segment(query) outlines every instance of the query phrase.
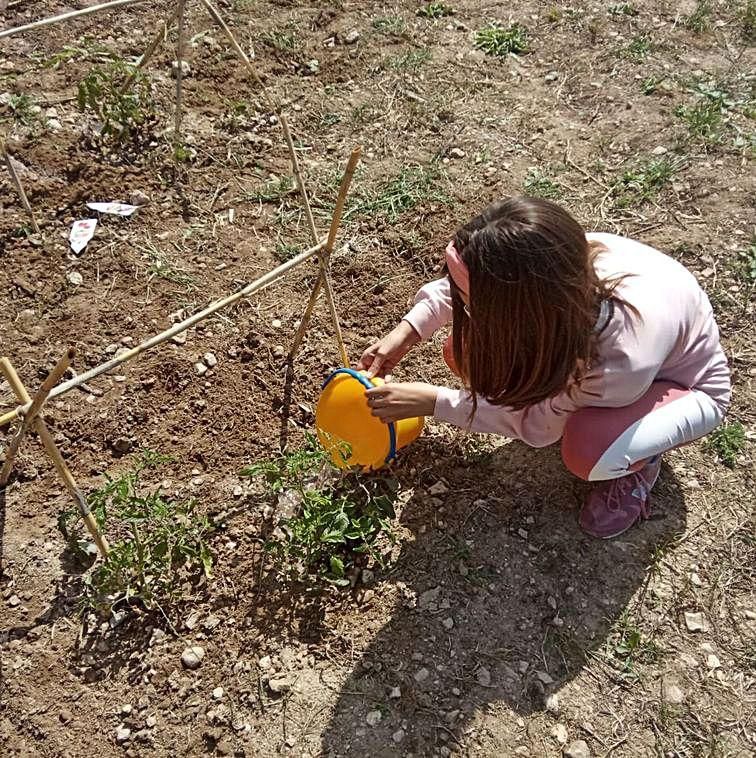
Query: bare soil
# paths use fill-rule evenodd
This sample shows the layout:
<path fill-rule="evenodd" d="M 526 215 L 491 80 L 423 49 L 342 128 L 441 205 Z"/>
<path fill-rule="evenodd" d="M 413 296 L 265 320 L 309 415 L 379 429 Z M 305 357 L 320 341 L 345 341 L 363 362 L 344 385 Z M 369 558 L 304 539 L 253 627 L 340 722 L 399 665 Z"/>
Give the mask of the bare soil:
<path fill-rule="evenodd" d="M 188 592 L 171 619 L 135 612 L 116 626 L 88 628 L 77 613 L 83 570 L 71 562 L 55 521 L 69 498 L 34 440 L 27 441 L 0 511 L 0 753 L 13 756 L 150 755 L 511 756 L 751 756 L 756 748 L 754 473 L 755 408 L 754 286 L 742 263 L 754 236 L 754 48 L 743 35 L 748 2 L 713 2 L 700 32 L 690 20 L 700 2 L 634 2 L 637 16 L 603 3 L 451 2 L 455 15 L 432 20 L 415 14 L 419 3 L 237 1 L 218 4 L 290 118 L 319 228 L 326 230 L 340 172 L 354 144 L 365 146 L 341 240 L 351 244 L 332 261 L 337 301 L 351 357 L 396 323 L 419 286 L 433 276 L 450 233 L 494 197 L 531 190 L 538 177 L 589 227 L 643 239 L 681 260 L 699 277 L 713 300 L 732 365 L 735 391 L 730 420 L 742 423 L 748 439 L 730 470 L 702 443 L 668 454 L 649 521 L 613 542 L 595 542 L 580 533 L 574 519 L 586 490 L 562 467 L 557 451 L 474 437 L 432 423 L 395 467 L 404 494 L 392 562 L 369 586 L 315 593 L 282 582 L 264 556 L 262 503 L 239 477 L 241 467 L 301 443 L 323 378 L 339 360 L 322 303 L 298 359 L 288 399 L 284 358 L 317 272 L 314 263 L 192 330 L 184 344 L 168 343 L 48 405 L 47 419 L 79 483 L 89 492 L 147 448 L 173 456 L 153 477 L 176 496 L 195 496 L 206 513 L 234 511 L 213 539 L 214 577 Z M 170 314 L 190 313 L 259 276 L 310 239 L 296 194 L 271 192 L 290 171 L 280 129 L 201 4 L 190 2 L 184 127 L 192 158 L 177 169 L 172 159 L 174 29 L 146 69 L 153 88 L 155 119 L 136 145 L 102 149 L 93 137 L 94 118 L 77 110 L 76 87 L 91 69 L 114 57 L 131 61 L 142 52 L 170 4 L 144 4 L 3 39 L 0 51 L 0 123 L 45 237 L 44 245 L 26 235 L 27 218 L 5 173 L 0 180 L 0 348 L 32 389 L 69 344 L 76 345 L 79 373 L 168 326 Z M 150 199 L 131 219 L 102 215 L 94 238 L 78 257 L 66 245 L 71 223 L 92 215 L 86 201 L 129 200 L 137 190 Z M 475 32 L 491 20 L 522 23 L 531 35 L 528 54 L 497 59 L 474 47 Z M 718 140 L 692 135 L 678 108 L 695 105 L 701 86 L 726 92 Z M 611 190 L 627 172 L 664 158 L 677 169 L 657 190 L 622 207 Z M 449 385 L 437 338 L 411 355 L 396 376 Z M 0 2 L 3 28 L 92 3 Z M 195 643 L 207 652 L 198 670 L 184 670 L 180 652 Z M 210 351 L 218 364 L 200 378 L 193 365 Z M 703 613 L 703 629 L 691 632 L 685 613 Z M 8 387 L 0 383 L 0 409 L 15 405 Z M 291 686 L 276 694 L 268 682 L 278 676 Z M 118 727 L 132 734 L 117 745 Z"/>

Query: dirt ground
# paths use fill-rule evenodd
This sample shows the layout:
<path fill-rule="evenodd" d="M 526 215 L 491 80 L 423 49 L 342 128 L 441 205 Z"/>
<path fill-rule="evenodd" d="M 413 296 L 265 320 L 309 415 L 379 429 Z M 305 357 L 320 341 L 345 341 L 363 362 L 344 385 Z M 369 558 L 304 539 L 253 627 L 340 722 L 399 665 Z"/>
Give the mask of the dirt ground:
<path fill-rule="evenodd" d="M 492 198 L 536 190 L 556 197 L 589 227 L 639 238 L 680 259 L 698 276 L 713 301 L 733 371 L 735 391 L 729 419 L 745 426 L 747 442 L 730 469 L 703 443 L 667 454 L 650 521 L 609 543 L 590 540 L 575 525 L 584 487 L 564 470 L 557 451 L 463 435 L 434 422 L 396 465 L 405 500 L 397 518 L 395 559 L 366 586 L 314 594 L 263 571 L 260 502 L 238 471 L 302 440 L 323 378 L 339 360 L 322 302 L 296 364 L 290 417 L 284 418 L 284 358 L 315 278 L 309 263 L 259 294 L 98 380 L 49 403 L 48 421 L 79 483 L 89 491 L 147 447 L 174 457 L 153 476 L 173 493 L 194 496 L 208 513 L 235 509 L 211 544 L 217 560 L 212 578 L 186 596 L 170 626 L 157 616 L 134 614 L 115 626 L 85 629 L 77 611 L 82 575 L 70 561 L 55 522 L 68 497 L 34 441 L 25 445 L 0 518 L 0 753 L 7 756 L 159 755 L 316 756 L 751 756 L 756 748 L 756 631 L 754 275 L 747 272 L 749 247 L 755 243 L 754 92 L 753 2 L 636 2 L 629 4 L 450 1 L 454 15 L 429 18 L 415 14 L 420 4 L 227 0 L 217 3 L 289 117 L 320 230 L 326 230 L 341 170 L 353 146 L 364 145 L 333 274 L 346 341 L 352 357 L 399 320 L 418 287 L 433 276 L 450 233 Z M 76 86 L 96 65 L 139 56 L 171 4 L 156 1 L 3 39 L 0 45 L 0 124 L 44 234 L 44 245 L 24 231 L 28 222 L 5 172 L 0 179 L 0 348 L 32 388 L 71 343 L 79 373 L 168 326 L 171 314 L 188 314 L 259 276 L 310 241 L 300 202 L 284 181 L 290 170 L 281 131 L 200 2 L 189 2 L 184 128 L 190 157 L 177 172 L 172 159 L 174 29 L 146 69 L 154 92 L 154 120 L 129 148 L 102 148 L 93 136 L 94 118 L 77 110 Z M 66 245 L 72 221 L 90 216 L 86 201 L 129 200 L 137 192 L 150 199 L 131 219 L 102 215 L 94 238 L 79 256 Z M 475 32 L 494 20 L 528 29 L 529 53 L 499 58 L 475 48 Z M 416 350 L 395 375 L 443 384 L 453 382 L 440 357 L 440 337 Z M 0 1 L 2 28 L 93 3 Z M 694 133 L 690 109 L 702 100 L 719 102 L 717 122 Z M 207 651 L 198 670 L 183 669 L 180 653 L 193 643 Z M 654 185 L 648 165 L 671 165 L 672 175 Z M 201 377 L 194 366 L 209 351 L 218 363 Z M 7 386 L 0 383 L 0 410 L 15 405 Z M 276 694 L 271 679 L 287 682 Z"/>

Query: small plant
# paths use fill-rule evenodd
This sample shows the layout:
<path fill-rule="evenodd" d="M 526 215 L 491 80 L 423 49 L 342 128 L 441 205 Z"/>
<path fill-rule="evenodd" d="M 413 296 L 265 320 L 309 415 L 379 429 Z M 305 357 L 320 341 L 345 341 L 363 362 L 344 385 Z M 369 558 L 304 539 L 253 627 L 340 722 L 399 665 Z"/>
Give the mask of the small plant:
<path fill-rule="evenodd" d="M 289 453 L 276 460 L 253 465 L 243 469 L 240 475 L 264 479 L 269 498 L 287 509 L 265 547 L 273 555 L 281 571 L 298 581 L 323 581 L 339 586 L 349 586 L 349 575 L 356 566 L 358 555 L 367 554 L 383 566 L 382 556 L 376 548 L 380 536 L 391 538 L 390 520 L 394 517 L 393 505 L 397 489 L 396 483 L 377 476 L 356 475 L 350 472 L 337 473 L 332 467 L 327 455 L 312 437 L 308 437 L 303 449 Z"/>
<path fill-rule="evenodd" d="M 280 52 L 289 53 L 298 49 L 301 45 L 301 40 L 295 31 L 291 30 L 283 30 L 279 29 L 266 32 L 261 35 L 261 39 L 263 43 Z"/>
<path fill-rule="evenodd" d="M 202 575 L 209 576 L 213 560 L 206 540 L 214 529 L 206 516 L 197 515 L 195 501 L 176 503 L 157 491 L 144 490 L 140 479 L 142 472 L 171 460 L 153 452 L 144 452 L 134 469 L 116 478 L 106 477 L 106 484 L 88 497 L 88 504 L 102 530 L 117 531 L 122 538 L 112 543 L 109 555 L 102 561 L 96 564 L 85 580 L 84 608 L 89 609 L 108 610 L 118 603 L 138 600 L 150 609 L 178 598 L 183 584 Z M 80 556 L 89 554 L 88 545 L 80 534 L 78 509 L 72 509 L 59 514 L 58 526 L 73 552 Z"/>
<path fill-rule="evenodd" d="M 639 14 L 638 10 L 630 3 L 618 3 L 610 5 L 608 9 L 608 14 L 614 18 L 625 16 L 630 17 L 634 17 Z"/>
<path fill-rule="evenodd" d="M 706 98 L 691 106 L 678 106 L 675 111 L 675 115 L 686 123 L 690 135 L 709 143 L 716 143 L 721 142 L 723 122 L 723 109 L 722 102 L 717 99 Z"/>
<path fill-rule="evenodd" d="M 756 238 L 754 238 L 747 249 L 739 253 L 739 271 L 741 278 L 751 285 L 756 285 Z"/>
<path fill-rule="evenodd" d="M 621 678 L 630 681 L 637 681 L 639 677 L 638 664 L 651 664 L 658 660 L 661 655 L 662 651 L 657 644 L 643 635 L 630 618 L 626 611 L 618 620 L 612 632 L 605 643 L 604 654 L 605 659 L 618 671 Z"/>
<path fill-rule="evenodd" d="M 491 23 L 476 33 L 475 40 L 475 46 L 483 51 L 488 55 L 503 57 L 512 54 L 523 54 L 528 52 L 528 34 L 526 28 L 518 23 L 514 23 L 505 28 L 497 23 Z"/>
<path fill-rule="evenodd" d="M 294 180 L 291 177 L 285 176 L 270 181 L 261 187 L 244 195 L 245 200 L 255 202 L 276 202 L 296 192 Z"/>
<path fill-rule="evenodd" d="M 546 20 L 550 23 L 557 23 L 561 21 L 562 17 L 562 12 L 559 7 L 555 6 L 551 6 L 547 11 L 546 16 Z"/>
<path fill-rule="evenodd" d="M 657 91 L 660 84 L 664 81 L 664 77 L 652 75 L 643 80 L 641 86 L 641 90 L 644 95 L 650 95 Z"/>
<path fill-rule="evenodd" d="M 706 444 L 707 449 L 715 452 L 722 463 L 729 468 L 735 468 L 737 457 L 744 449 L 746 439 L 745 430 L 742 424 L 738 422 L 724 423 L 710 434 Z"/>
<path fill-rule="evenodd" d="M 184 270 L 172 262 L 165 254 L 150 243 L 146 243 L 145 247 L 145 251 L 150 261 L 146 271 L 149 282 L 156 278 L 165 280 L 181 286 L 187 290 L 195 288 L 195 281 L 193 277 Z"/>
<path fill-rule="evenodd" d="M 281 263 L 288 261 L 295 255 L 301 251 L 301 247 L 284 241 L 283 239 L 279 239 L 276 244 L 274 255 L 276 259 Z"/>
<path fill-rule="evenodd" d="M 709 29 L 711 21 L 712 9 L 710 0 L 698 0 L 696 7 L 692 14 L 686 20 L 686 26 L 699 35 Z"/>
<path fill-rule="evenodd" d="M 442 2 L 429 2 L 427 5 L 423 6 L 417 10 L 416 15 L 423 17 L 433 19 L 454 15 L 455 11 L 452 7 Z"/>
<path fill-rule="evenodd" d="M 380 33 L 391 36 L 400 36 L 406 31 L 406 24 L 403 18 L 399 16 L 388 16 L 384 17 L 375 18 L 372 23 L 373 29 Z"/>
<path fill-rule="evenodd" d="M 8 104 L 15 120 L 19 123 L 25 126 L 30 126 L 34 124 L 39 120 L 41 109 L 36 103 L 32 97 L 26 94 L 11 95 Z"/>
<path fill-rule="evenodd" d="M 401 70 L 415 70 L 419 68 L 431 59 L 432 55 L 430 50 L 424 48 L 422 49 L 410 51 L 403 55 L 394 57 L 388 60 L 388 64 L 391 68 Z"/>
<path fill-rule="evenodd" d="M 563 193 L 562 189 L 559 185 L 536 169 L 531 168 L 524 182 L 523 186 L 528 195 L 549 199 L 558 199 L 562 197 Z"/>
<path fill-rule="evenodd" d="M 627 169 L 611 189 L 615 207 L 623 208 L 641 204 L 653 198 L 667 185 L 678 168 L 678 164 L 663 158 L 653 160 L 634 169 Z"/>
<path fill-rule="evenodd" d="M 96 113 L 101 123 L 100 134 L 118 141 L 139 141 L 155 119 L 149 79 L 141 71 L 137 72 L 128 90 L 122 94 L 120 88 L 127 77 L 132 73 L 132 69 L 121 61 L 115 61 L 105 67 L 93 69 L 78 85 L 78 106 L 82 112 L 89 108 Z"/>
<path fill-rule="evenodd" d="M 633 39 L 625 49 L 625 56 L 634 62 L 639 63 L 645 61 L 649 54 L 652 48 L 651 41 L 647 35 L 639 35 Z"/>

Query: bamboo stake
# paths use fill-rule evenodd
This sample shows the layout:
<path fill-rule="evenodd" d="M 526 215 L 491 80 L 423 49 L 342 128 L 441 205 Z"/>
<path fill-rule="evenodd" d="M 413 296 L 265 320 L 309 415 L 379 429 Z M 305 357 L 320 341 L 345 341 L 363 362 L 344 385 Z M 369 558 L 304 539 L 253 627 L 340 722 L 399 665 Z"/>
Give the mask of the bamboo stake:
<path fill-rule="evenodd" d="M 300 346 L 311 319 L 318 296 L 325 283 L 327 302 L 336 333 L 342 363 L 345 368 L 350 365 L 344 344 L 337 313 L 329 274 L 330 264 L 330 257 L 342 217 L 346 199 L 356 167 L 361 155 L 361 146 L 357 146 L 351 154 L 341 182 L 324 251 L 321 255 L 321 267 L 318 279 L 314 287 L 290 350 L 288 360 L 292 361 Z"/>
<path fill-rule="evenodd" d="M 116 357 L 55 387 L 50 393 L 49 398 L 54 398 L 90 381 L 94 378 L 110 371 L 127 361 L 173 337 L 220 310 L 270 285 L 291 269 L 302 263 L 318 253 L 326 242 L 321 242 L 292 258 L 233 294 L 216 301 L 201 311 Z M 6 413 L 0 417 L 0 427 L 29 410 L 29 402 L 25 400 L 26 404 Z"/>
<path fill-rule="evenodd" d="M 69 469 L 56 445 L 50 432 L 42 418 L 38 415 L 33 418 L 32 424 L 56 470 L 78 507 L 83 520 L 101 555 L 105 558 L 109 552 L 109 547 L 106 539 L 101 533 L 95 519 L 89 509 L 86 499 L 76 483 Z M 12 365 L 7 358 L 1 358 L 0 363 L 0 369 L 20 402 L 27 404 L 31 403 L 31 398 Z"/>
<path fill-rule="evenodd" d="M 119 90 L 119 95 L 124 95 L 130 88 L 139 71 L 148 63 L 160 45 L 166 38 L 168 31 L 176 19 L 178 12 L 178 3 L 171 13 L 161 24 L 157 32 Z"/>
<path fill-rule="evenodd" d="M 301 172 L 298 159 L 286 117 L 282 113 L 279 105 L 271 95 L 252 64 L 223 18 L 209 0 L 202 0 L 211 17 L 218 25 L 227 37 L 232 47 L 259 88 L 268 107 L 277 117 L 281 126 L 289 153 L 293 171 L 302 200 L 308 225 L 314 244 L 318 244 L 319 240 L 315 225 L 307 190 Z"/>
<path fill-rule="evenodd" d="M 11 473 L 14 461 L 23 439 L 43 405 L 50 392 L 67 370 L 74 357 L 76 351 L 70 347 L 67 352 L 59 361 L 47 377 L 35 395 L 29 410 L 25 415 L 17 432 L 10 444 L 0 474 L 0 487 L 4 487 L 7 483 Z"/>
<path fill-rule="evenodd" d="M 34 213 L 23 187 L 19 176 L 16 171 L 7 148 L 6 142 L 1 141 L 3 157 L 10 176 L 17 190 L 24 208 L 29 216 L 36 233 L 41 236 L 41 231 L 36 220 Z"/>
<path fill-rule="evenodd" d="M 185 0 L 178 0 L 177 10 L 178 14 L 177 59 L 175 98 L 174 151 L 175 158 L 181 142 L 181 130 L 183 111 L 183 71 L 184 39 Z"/>
<path fill-rule="evenodd" d="M 74 11 L 47 18 L 21 26 L 0 31 L 0 38 L 2 38 L 41 27 L 97 12 L 116 8 L 122 6 L 144 2 L 144 0 L 112 0 L 108 2 Z"/>

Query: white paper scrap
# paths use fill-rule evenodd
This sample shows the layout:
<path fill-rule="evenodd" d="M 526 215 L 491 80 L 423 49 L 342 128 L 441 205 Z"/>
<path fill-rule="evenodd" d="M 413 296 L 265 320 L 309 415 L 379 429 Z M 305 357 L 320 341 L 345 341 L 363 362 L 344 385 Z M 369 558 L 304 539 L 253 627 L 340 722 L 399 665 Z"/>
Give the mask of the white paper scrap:
<path fill-rule="evenodd" d="M 71 230 L 69 239 L 71 248 L 75 253 L 80 253 L 86 246 L 93 236 L 97 223 L 97 219 L 82 219 L 74 222 Z"/>
<path fill-rule="evenodd" d="M 131 216 L 138 208 L 138 206 L 116 202 L 90 202 L 86 204 L 88 208 L 103 213 L 107 213 L 122 216 Z"/>

